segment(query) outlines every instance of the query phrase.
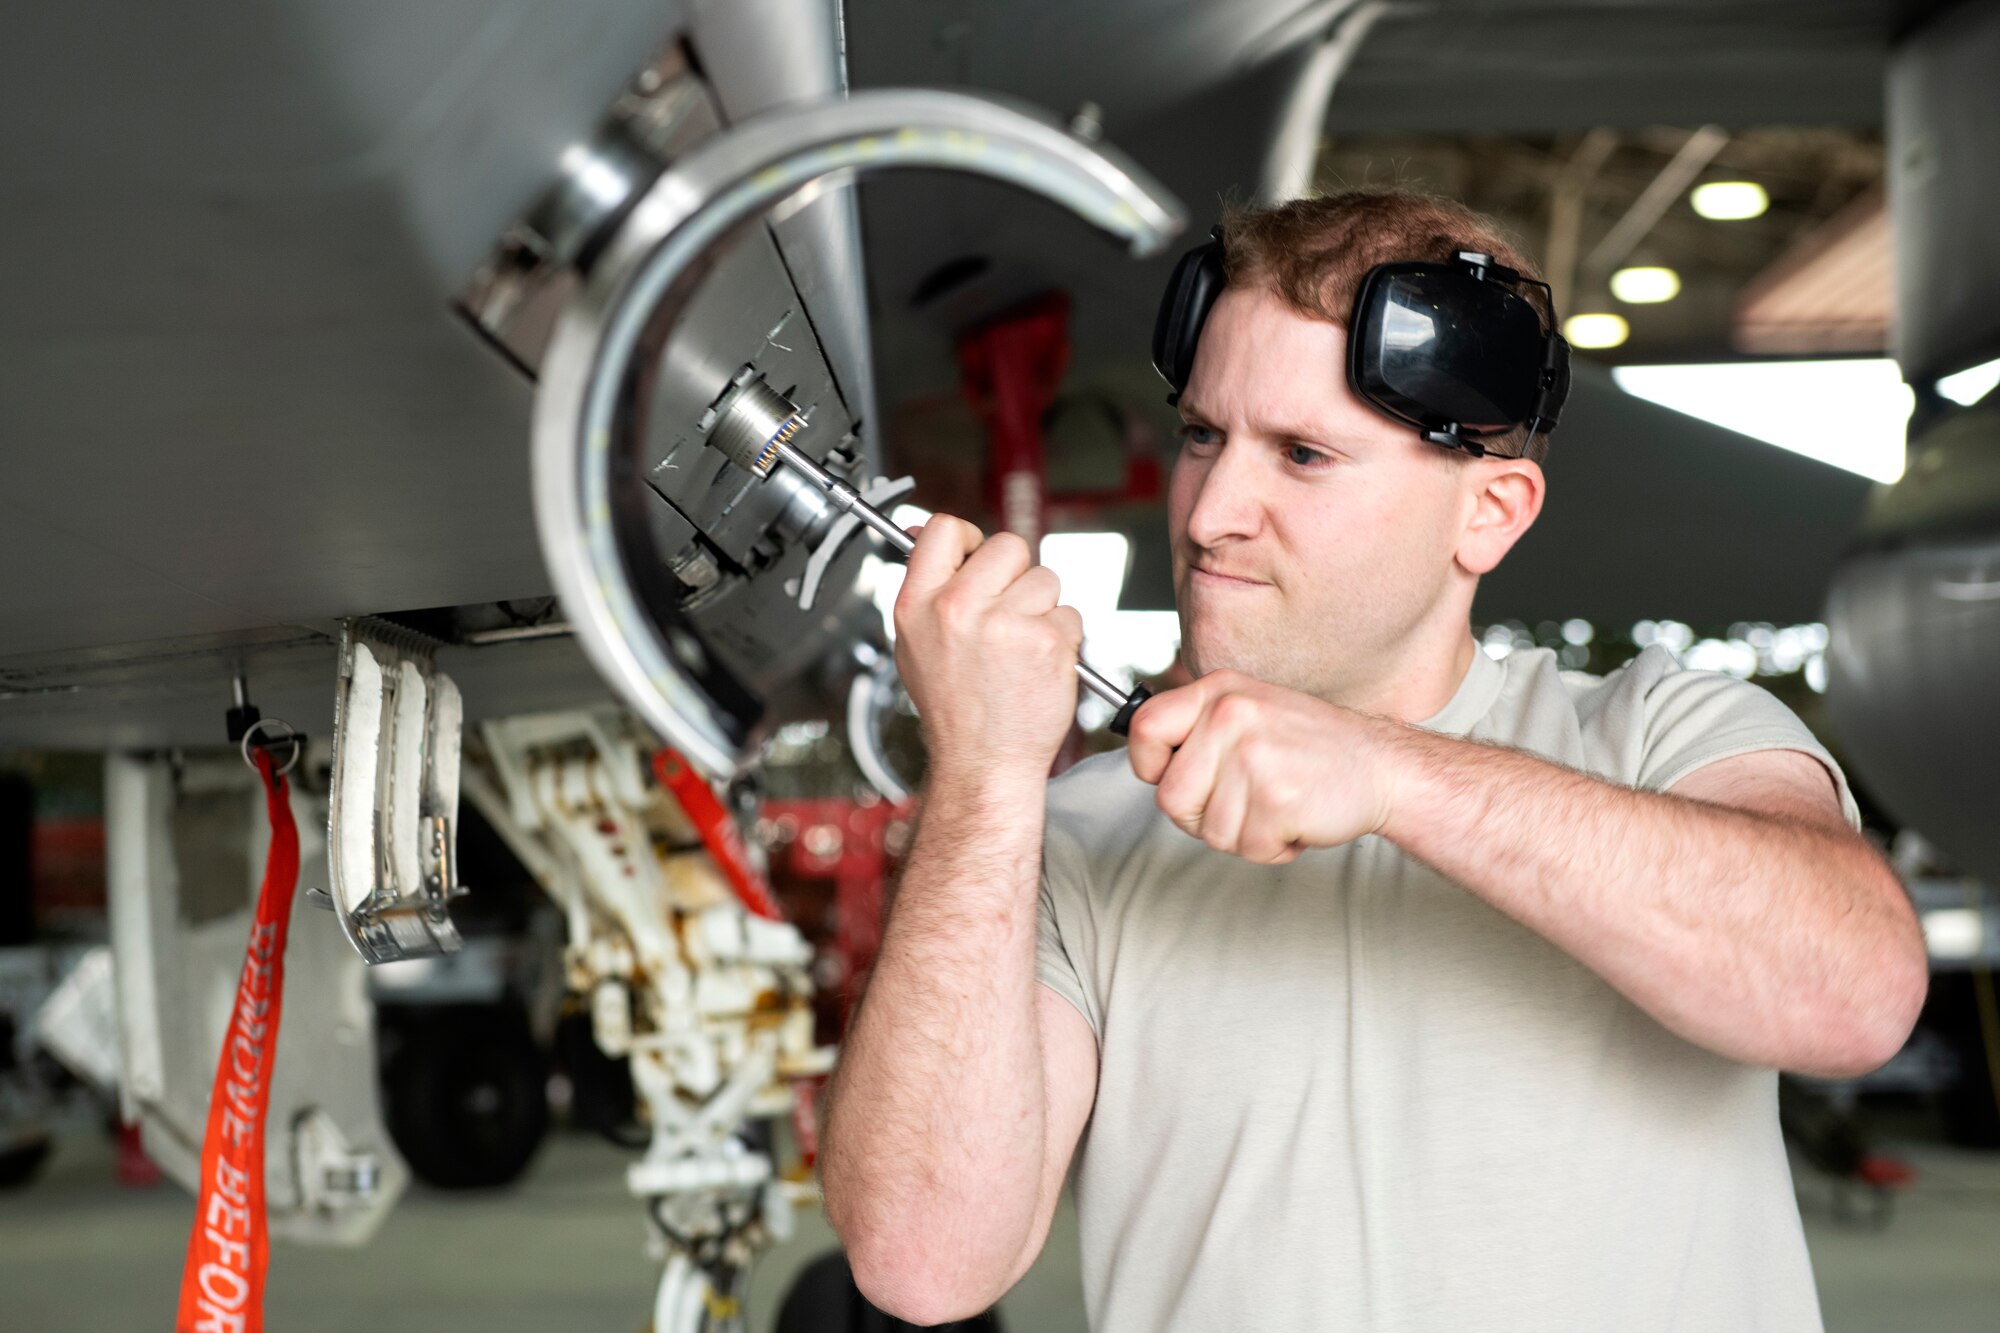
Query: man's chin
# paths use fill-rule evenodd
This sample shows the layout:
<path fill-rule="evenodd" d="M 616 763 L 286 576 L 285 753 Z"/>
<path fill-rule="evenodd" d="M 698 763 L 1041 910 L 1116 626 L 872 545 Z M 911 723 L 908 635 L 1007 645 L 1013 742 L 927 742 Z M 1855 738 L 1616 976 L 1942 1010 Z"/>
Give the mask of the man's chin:
<path fill-rule="evenodd" d="M 1242 645 L 1208 644 L 1183 649 L 1182 660 L 1191 675 L 1197 678 L 1219 671 L 1226 670 L 1257 679 L 1268 679 L 1269 664 L 1263 660 L 1263 655 L 1246 649 Z"/>
<path fill-rule="evenodd" d="M 1181 616 L 1182 639 L 1181 662 L 1196 678 L 1224 669 L 1255 679 L 1292 688 L 1300 688 L 1296 680 L 1304 663 L 1296 659 L 1301 645 L 1297 627 L 1274 622 L 1272 617 L 1239 615 L 1226 617 L 1216 614 L 1213 607 L 1202 607 L 1200 613 Z"/>
<path fill-rule="evenodd" d="M 1301 673 L 1299 669 L 1302 664 L 1265 646 L 1260 652 L 1258 645 L 1197 643 L 1191 647 L 1184 643 L 1180 662 L 1194 679 L 1220 671 L 1227 670 L 1252 679 L 1318 696 L 1323 680 L 1319 673 Z"/>

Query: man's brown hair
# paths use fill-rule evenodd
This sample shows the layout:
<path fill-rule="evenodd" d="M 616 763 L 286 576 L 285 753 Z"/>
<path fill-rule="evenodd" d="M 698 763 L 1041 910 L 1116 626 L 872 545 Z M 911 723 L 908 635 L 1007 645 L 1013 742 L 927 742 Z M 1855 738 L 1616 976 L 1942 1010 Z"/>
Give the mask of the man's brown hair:
<path fill-rule="evenodd" d="M 1401 261 L 1446 262 L 1465 249 L 1491 255 L 1499 264 L 1539 280 L 1541 273 L 1495 222 L 1452 200 L 1401 189 L 1361 189 L 1262 207 L 1232 207 L 1221 221 L 1225 276 L 1229 286 L 1268 288 L 1304 317 L 1324 320 L 1346 330 L 1363 275 L 1378 264 Z M 1491 452 L 1520 456 L 1527 434 L 1525 426 L 1482 441 Z M 1518 288 L 1549 326 L 1553 315 L 1545 292 L 1537 286 Z M 1538 434 L 1526 455 L 1539 464 L 1547 454 L 1548 436 Z M 1454 449 L 1445 451 L 1452 458 L 1465 457 Z"/>

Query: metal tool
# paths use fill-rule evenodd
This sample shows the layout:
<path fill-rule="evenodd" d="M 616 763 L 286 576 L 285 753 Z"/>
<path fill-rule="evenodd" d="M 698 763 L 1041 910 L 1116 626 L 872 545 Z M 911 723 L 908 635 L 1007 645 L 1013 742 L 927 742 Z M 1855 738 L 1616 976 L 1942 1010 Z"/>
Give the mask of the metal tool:
<path fill-rule="evenodd" d="M 850 515 L 874 531 L 898 554 L 907 557 L 916 544 L 906 531 L 859 494 L 854 487 L 797 448 L 791 441 L 808 425 L 805 417 L 787 397 L 770 387 L 761 374 L 739 375 L 705 419 L 709 443 L 758 478 L 768 478 L 781 461 L 825 495 L 832 510 Z M 1142 684 L 1128 693 L 1080 659 L 1074 665 L 1082 684 L 1117 709 L 1110 726 L 1114 734 L 1126 735 L 1132 716 L 1152 693 Z"/>

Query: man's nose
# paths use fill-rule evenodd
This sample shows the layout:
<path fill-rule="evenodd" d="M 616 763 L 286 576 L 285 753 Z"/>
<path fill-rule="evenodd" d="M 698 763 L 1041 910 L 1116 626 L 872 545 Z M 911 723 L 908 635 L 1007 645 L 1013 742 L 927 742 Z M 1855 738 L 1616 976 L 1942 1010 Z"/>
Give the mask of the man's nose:
<path fill-rule="evenodd" d="M 1263 500 L 1255 450 L 1241 443 L 1226 443 L 1203 474 L 1187 523 L 1187 537 L 1198 546 L 1210 547 L 1233 538 L 1254 536 L 1262 524 Z"/>

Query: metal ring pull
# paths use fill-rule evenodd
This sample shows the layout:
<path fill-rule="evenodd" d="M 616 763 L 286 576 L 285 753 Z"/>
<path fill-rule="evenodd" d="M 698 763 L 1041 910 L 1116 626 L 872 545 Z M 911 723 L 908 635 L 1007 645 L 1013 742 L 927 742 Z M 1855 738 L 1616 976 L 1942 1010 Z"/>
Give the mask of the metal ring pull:
<path fill-rule="evenodd" d="M 282 719 L 273 717 L 259 719 L 246 729 L 239 743 L 239 747 L 244 763 L 254 771 L 256 766 L 250 757 L 249 748 L 252 738 L 261 730 L 267 727 L 282 727 L 285 735 L 274 737 L 274 744 L 289 739 L 292 744 L 292 753 L 286 763 L 276 771 L 278 776 L 285 776 L 295 767 L 302 753 L 302 745 L 294 727 Z"/>
<path fill-rule="evenodd" d="M 711 698 L 703 683 L 713 669 L 691 628 L 661 624 L 635 588 L 622 548 L 615 480 L 640 449 L 645 378 L 717 253 L 772 210 L 865 172 L 895 168 L 929 168 L 969 172 L 1009 183 L 1062 205 L 1144 257 L 1161 251 L 1182 228 L 1184 213 L 1173 197 L 1118 152 L 1077 138 L 1042 112 L 982 96 L 927 90 L 876 90 L 751 118 L 693 150 L 656 180 L 564 311 L 543 359 L 535 412 L 533 485 L 539 537 L 555 590 L 587 656 L 619 695 L 711 778 L 733 777 L 747 758 L 750 738 Z"/>

